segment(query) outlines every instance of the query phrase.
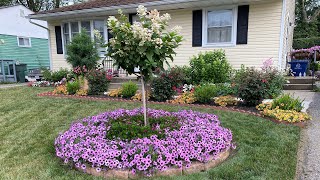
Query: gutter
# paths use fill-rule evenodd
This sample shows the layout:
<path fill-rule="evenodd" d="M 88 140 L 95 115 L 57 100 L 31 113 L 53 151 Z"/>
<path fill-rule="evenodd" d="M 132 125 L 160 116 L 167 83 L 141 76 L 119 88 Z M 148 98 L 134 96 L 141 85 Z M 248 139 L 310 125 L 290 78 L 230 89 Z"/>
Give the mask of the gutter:
<path fill-rule="evenodd" d="M 28 18 L 30 23 L 37 26 L 47 30 L 48 34 L 48 46 L 49 50 L 48 48 L 49 54 L 49 59 L 50 69 L 51 71 L 53 66 L 52 65 L 51 48 L 51 43 L 50 34 L 50 30 L 49 28 L 44 26 L 32 21 L 32 19 L 30 19 L 27 15 L 27 19 Z"/>
<path fill-rule="evenodd" d="M 285 22 L 286 6 L 286 4 L 287 0 L 282 0 L 282 10 L 281 23 L 280 40 L 279 53 L 278 62 L 278 66 L 279 70 L 282 70 L 283 50 L 284 37 L 284 33 L 285 29 L 284 30 Z"/>
<path fill-rule="evenodd" d="M 136 8 L 140 5 L 142 5 L 146 7 L 161 6 L 169 6 L 174 4 L 178 4 L 180 8 L 184 8 L 184 6 L 195 7 L 199 7 L 200 1 L 210 3 L 214 1 L 210 0 L 200 0 L 202 1 L 196 0 L 159 0 L 157 1 L 148 2 L 142 3 L 130 4 L 113 6 L 105 7 L 101 7 L 86 9 L 74 10 L 70 11 L 54 12 L 48 13 L 44 13 L 29 15 L 28 17 L 32 19 L 46 20 L 46 19 L 50 18 L 54 18 L 62 16 L 78 15 L 80 13 L 86 14 L 91 13 L 106 13 L 106 11 L 109 11 L 111 15 L 112 13 L 117 13 L 117 9 L 122 9 L 124 13 L 130 13 L 135 12 L 135 8 Z M 250 0 L 250 2 L 258 2 L 263 0 Z M 234 0 L 230 0 L 230 4 L 234 2 Z M 170 8 L 165 8 L 165 10 L 170 10 Z M 187 3 L 194 3 L 193 5 L 189 4 Z M 161 9 L 156 8 L 159 10 Z"/>

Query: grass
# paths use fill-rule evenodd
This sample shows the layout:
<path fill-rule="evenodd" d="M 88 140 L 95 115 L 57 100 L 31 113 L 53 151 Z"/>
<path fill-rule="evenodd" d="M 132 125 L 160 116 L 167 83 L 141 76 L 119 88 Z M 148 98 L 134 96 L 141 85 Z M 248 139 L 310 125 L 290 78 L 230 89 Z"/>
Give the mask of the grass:
<path fill-rule="evenodd" d="M 101 179 L 77 171 L 63 164 L 61 160 L 55 157 L 54 140 L 59 133 L 68 129 L 70 125 L 74 120 L 103 112 L 120 108 L 126 108 L 130 109 L 141 106 L 139 103 L 94 102 L 90 101 L 41 97 L 37 97 L 36 94 L 50 89 L 42 88 L 18 87 L 20 88 L 6 89 L 0 90 L 0 165 L 0 179 L 89 179 Z M 257 117 L 237 113 L 217 111 L 211 109 L 197 108 L 193 108 L 194 110 L 217 114 L 223 126 L 231 129 L 233 133 L 234 139 L 238 146 L 236 154 L 219 166 L 209 171 L 191 175 L 167 178 L 163 177 L 157 179 L 171 179 L 175 180 L 190 179 L 198 180 L 209 179 L 294 179 L 297 159 L 296 157 L 299 138 L 299 128 L 297 127 L 276 124 Z M 189 109 L 186 107 L 155 105 L 151 105 L 151 108 L 175 111 L 182 109 Z"/>

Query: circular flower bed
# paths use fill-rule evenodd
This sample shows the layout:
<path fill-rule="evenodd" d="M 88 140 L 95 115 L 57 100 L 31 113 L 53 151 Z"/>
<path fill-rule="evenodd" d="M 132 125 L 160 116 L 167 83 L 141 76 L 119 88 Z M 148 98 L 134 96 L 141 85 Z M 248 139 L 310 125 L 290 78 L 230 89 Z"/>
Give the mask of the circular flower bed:
<path fill-rule="evenodd" d="M 95 168 L 98 173 L 103 170 L 118 169 L 123 169 L 130 170 L 132 174 L 139 173 L 150 176 L 155 172 L 165 170 L 172 167 L 182 168 L 187 168 L 195 161 L 206 163 L 211 159 L 217 158 L 220 153 L 231 148 L 236 148 L 232 142 L 232 132 L 228 129 L 221 127 L 217 116 L 213 114 L 208 114 L 191 111 L 167 112 L 168 111 L 148 109 L 148 114 L 149 126 L 143 126 L 142 109 L 126 110 L 120 109 L 115 111 L 102 113 L 96 116 L 88 117 L 73 123 L 69 130 L 58 136 L 55 141 L 56 155 L 67 163 L 74 164 L 78 169 Z"/>

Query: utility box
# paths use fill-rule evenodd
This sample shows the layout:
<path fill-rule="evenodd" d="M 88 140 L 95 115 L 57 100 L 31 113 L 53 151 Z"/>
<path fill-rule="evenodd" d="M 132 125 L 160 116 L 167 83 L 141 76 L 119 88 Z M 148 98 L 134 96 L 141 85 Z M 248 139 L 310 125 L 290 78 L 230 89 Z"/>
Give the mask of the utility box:
<path fill-rule="evenodd" d="M 17 80 L 16 82 L 24 83 L 25 81 L 25 77 L 27 69 L 27 64 L 21 64 L 17 65 L 16 63 L 15 68 L 14 70 L 13 65 L 12 63 L 10 66 L 10 70 L 12 73 L 15 69 L 15 72 Z"/>

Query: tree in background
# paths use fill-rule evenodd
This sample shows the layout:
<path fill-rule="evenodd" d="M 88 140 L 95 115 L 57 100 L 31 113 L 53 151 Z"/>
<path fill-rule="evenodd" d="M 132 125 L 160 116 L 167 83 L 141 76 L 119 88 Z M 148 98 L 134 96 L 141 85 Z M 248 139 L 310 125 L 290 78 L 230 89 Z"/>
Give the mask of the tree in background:
<path fill-rule="evenodd" d="M 3 6 L 8 6 L 13 4 L 12 0 L 0 0 L 0 7 Z"/>
<path fill-rule="evenodd" d="M 294 33 L 294 47 L 295 49 L 300 48 L 307 48 L 311 46 L 318 45 L 320 45 L 320 4 L 319 0 L 297 0 L 296 3 L 296 25 Z"/>
<path fill-rule="evenodd" d="M 37 12 L 45 10 L 49 10 L 60 7 L 65 6 L 72 4 L 79 3 L 86 1 L 87 0 L 69 0 L 68 2 L 61 0 L 0 0 L 0 6 L 8 6 L 13 5 L 20 4 L 26 7 L 34 12 Z"/>

